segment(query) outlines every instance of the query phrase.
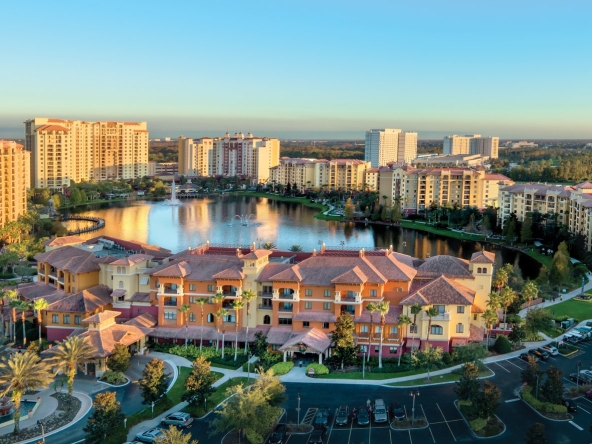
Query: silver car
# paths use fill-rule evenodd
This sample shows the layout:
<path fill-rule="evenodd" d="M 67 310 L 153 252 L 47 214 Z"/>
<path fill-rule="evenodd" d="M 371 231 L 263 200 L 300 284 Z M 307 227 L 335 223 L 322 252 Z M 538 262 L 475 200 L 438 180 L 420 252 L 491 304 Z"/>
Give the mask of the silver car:
<path fill-rule="evenodd" d="M 141 442 L 146 443 L 150 443 L 154 442 L 157 438 L 161 437 L 165 434 L 164 433 L 162 429 L 154 428 L 141 433 L 140 433 L 136 435 L 136 439 Z"/>
<path fill-rule="evenodd" d="M 164 425 L 174 425 L 178 427 L 185 427 L 187 428 L 191 426 L 193 419 L 189 413 L 178 412 L 168 415 L 162 419 L 161 424 Z"/>

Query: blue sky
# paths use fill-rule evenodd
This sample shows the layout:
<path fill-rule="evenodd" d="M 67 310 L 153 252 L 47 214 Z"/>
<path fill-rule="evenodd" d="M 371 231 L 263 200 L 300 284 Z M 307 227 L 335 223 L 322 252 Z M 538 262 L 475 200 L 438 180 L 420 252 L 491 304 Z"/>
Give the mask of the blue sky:
<path fill-rule="evenodd" d="M 418 131 L 420 138 L 439 137 L 448 133 L 478 133 L 506 138 L 592 138 L 592 3 L 588 1 L 428 1 L 307 1 L 106 1 L 98 2 L 65 1 L 49 4 L 40 1 L 4 2 L 0 48 L 4 61 L 0 82 L 0 137 L 22 137 L 24 119 L 40 116 L 90 120 L 105 119 L 146 120 L 152 136 L 217 135 L 226 131 L 249 131 L 262 135 L 299 138 L 363 138 L 365 129 L 387 127 Z"/>

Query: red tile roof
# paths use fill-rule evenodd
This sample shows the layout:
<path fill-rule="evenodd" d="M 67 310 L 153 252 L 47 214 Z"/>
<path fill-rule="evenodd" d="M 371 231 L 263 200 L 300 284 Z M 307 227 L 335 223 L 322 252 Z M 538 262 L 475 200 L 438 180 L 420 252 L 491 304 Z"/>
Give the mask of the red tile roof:
<path fill-rule="evenodd" d="M 444 276 L 441 276 L 424 284 L 420 281 L 412 285 L 409 296 L 405 298 L 401 301 L 401 305 L 411 305 L 418 304 L 423 306 L 436 304 L 453 305 L 472 305 L 474 301 L 475 291 L 468 288 L 456 282 L 451 280 Z M 418 286 L 420 288 L 413 288 Z"/>
<path fill-rule="evenodd" d="M 65 246 L 53 250 L 35 255 L 34 258 L 39 262 L 48 263 L 55 268 L 68 271 L 74 274 L 86 272 L 97 271 L 101 268 L 97 265 L 96 258 L 93 253 L 71 246 Z"/>

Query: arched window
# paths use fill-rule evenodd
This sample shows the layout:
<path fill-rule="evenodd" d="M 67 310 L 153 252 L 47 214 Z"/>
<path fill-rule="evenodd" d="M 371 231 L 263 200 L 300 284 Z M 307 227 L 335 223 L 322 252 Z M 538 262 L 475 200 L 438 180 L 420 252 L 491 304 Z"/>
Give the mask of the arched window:
<path fill-rule="evenodd" d="M 458 323 L 456 327 L 456 333 L 463 333 L 464 331 L 464 325 L 462 323 Z"/>
<path fill-rule="evenodd" d="M 123 289 L 124 287 L 124 283 L 123 281 L 119 281 L 119 289 Z"/>
<path fill-rule="evenodd" d="M 478 268 L 477 271 L 478 274 L 482 273 L 482 269 L 480 268 Z"/>
<path fill-rule="evenodd" d="M 410 324 L 410 333 L 413 334 L 417 334 L 418 332 L 418 328 L 417 324 Z"/>
<path fill-rule="evenodd" d="M 268 325 L 272 322 L 270 322 L 270 317 L 269 315 L 265 315 L 263 320 L 263 324 Z"/>
<path fill-rule="evenodd" d="M 431 327 L 430 334 L 435 335 L 442 335 L 443 333 L 443 329 L 441 326 L 437 325 L 432 325 Z"/>
<path fill-rule="evenodd" d="M 214 316 L 211 312 L 210 314 L 208 314 L 207 318 L 207 322 L 209 323 L 213 323 L 214 321 Z"/>

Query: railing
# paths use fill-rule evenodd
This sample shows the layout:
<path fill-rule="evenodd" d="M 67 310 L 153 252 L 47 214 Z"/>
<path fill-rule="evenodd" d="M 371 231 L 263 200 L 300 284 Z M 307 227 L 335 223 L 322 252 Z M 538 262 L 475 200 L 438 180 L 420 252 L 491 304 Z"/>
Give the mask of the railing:
<path fill-rule="evenodd" d="M 166 306 L 177 306 L 177 302 L 175 301 L 176 302 L 169 301 L 165 301 L 163 305 Z"/>
<path fill-rule="evenodd" d="M 450 313 L 451 312 L 447 311 L 443 313 L 432 317 L 432 321 L 444 320 L 446 321 L 450 320 Z M 424 312 L 422 319 L 422 321 L 429 321 L 429 316 L 427 316 Z"/>
<path fill-rule="evenodd" d="M 274 293 L 266 292 L 258 292 L 258 296 L 264 298 L 272 298 L 273 294 Z"/>
<path fill-rule="evenodd" d="M 258 304 L 258 309 L 265 310 L 272 310 L 272 306 L 265 305 L 261 304 Z"/>
<path fill-rule="evenodd" d="M 293 307 L 279 307 L 279 311 L 282 312 L 291 312 L 293 311 Z"/>

